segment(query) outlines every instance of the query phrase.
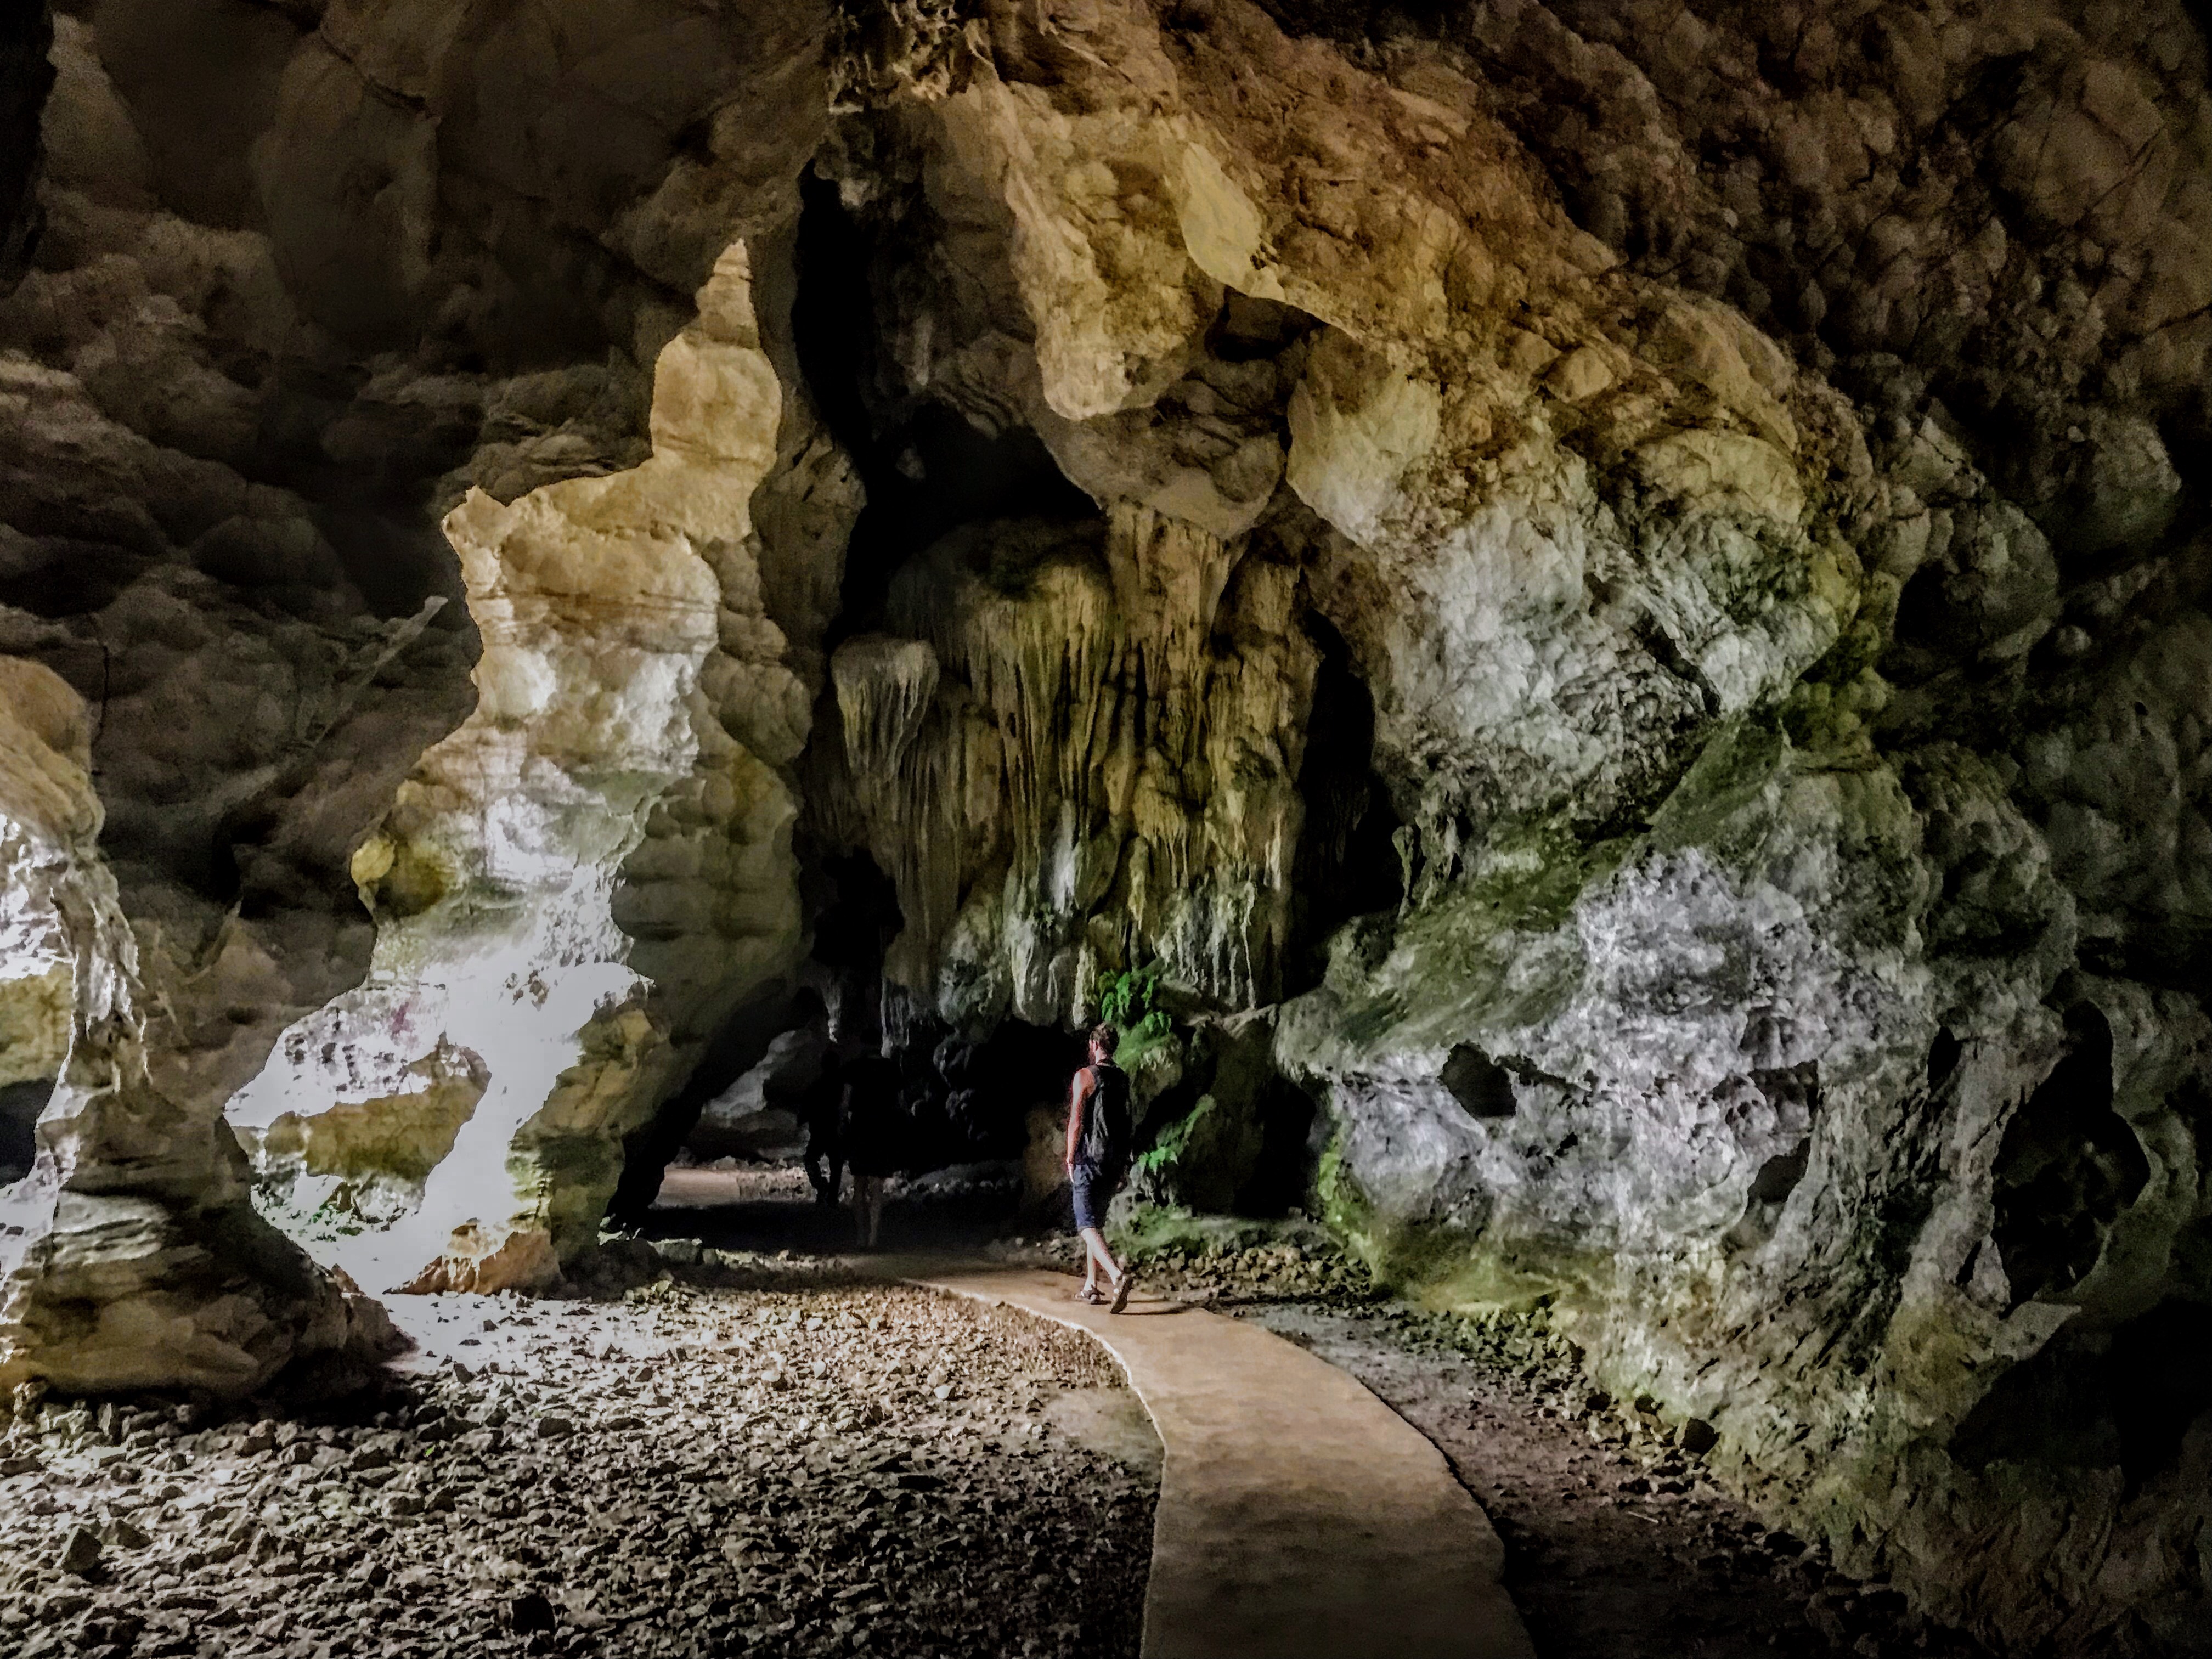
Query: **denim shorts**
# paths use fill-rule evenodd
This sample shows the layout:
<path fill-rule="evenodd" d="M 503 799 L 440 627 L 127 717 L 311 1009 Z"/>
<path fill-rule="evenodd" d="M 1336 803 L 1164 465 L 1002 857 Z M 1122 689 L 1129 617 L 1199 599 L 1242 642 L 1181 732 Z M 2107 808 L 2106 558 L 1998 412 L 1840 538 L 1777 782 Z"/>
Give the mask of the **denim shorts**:
<path fill-rule="evenodd" d="M 1106 1209 L 1118 1183 L 1109 1172 L 1094 1166 L 1079 1163 L 1069 1172 L 1076 1226 L 1079 1231 L 1104 1228 Z"/>

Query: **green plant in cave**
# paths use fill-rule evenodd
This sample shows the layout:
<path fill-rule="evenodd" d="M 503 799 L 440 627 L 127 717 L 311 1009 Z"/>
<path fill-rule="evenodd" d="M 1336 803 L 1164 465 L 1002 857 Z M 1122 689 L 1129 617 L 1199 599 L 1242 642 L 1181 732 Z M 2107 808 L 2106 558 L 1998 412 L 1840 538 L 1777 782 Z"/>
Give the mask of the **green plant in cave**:
<path fill-rule="evenodd" d="M 1100 1000 L 1100 1018 L 1118 1026 L 1123 1033 L 1115 1055 L 1116 1062 L 1127 1066 L 1134 1054 L 1160 1042 L 1171 1033 L 1172 1018 L 1165 1009 L 1155 1006 L 1161 977 L 1158 965 L 1120 970 L 1107 977 Z"/>

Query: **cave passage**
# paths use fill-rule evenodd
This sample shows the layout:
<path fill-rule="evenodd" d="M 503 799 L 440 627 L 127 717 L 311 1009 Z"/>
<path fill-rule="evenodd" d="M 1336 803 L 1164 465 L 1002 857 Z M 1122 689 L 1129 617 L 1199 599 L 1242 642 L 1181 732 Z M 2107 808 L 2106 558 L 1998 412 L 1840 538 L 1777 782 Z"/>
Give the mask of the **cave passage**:
<path fill-rule="evenodd" d="M 658 1203 L 627 1218 L 647 1237 L 695 1237 L 708 1248 L 844 1251 L 854 1243 L 853 1223 L 836 1204 L 850 1197 L 858 1166 L 889 1171 L 891 1176 L 882 1240 L 884 1249 L 972 1249 L 1010 1232 L 1064 1224 L 1065 1195 L 1058 1190 L 1059 1131 L 1069 1079 L 1084 1054 L 1079 1036 L 1008 1019 L 980 1041 L 925 1021 L 890 1042 L 844 1028 L 836 1038 L 820 998 L 803 991 L 793 1011 L 797 1020 L 768 1043 L 760 1061 L 701 1104 L 658 1189 Z M 844 1087 L 881 1055 L 885 1099 L 861 1127 L 841 1115 Z M 881 994 L 867 981 L 866 1002 Z"/>

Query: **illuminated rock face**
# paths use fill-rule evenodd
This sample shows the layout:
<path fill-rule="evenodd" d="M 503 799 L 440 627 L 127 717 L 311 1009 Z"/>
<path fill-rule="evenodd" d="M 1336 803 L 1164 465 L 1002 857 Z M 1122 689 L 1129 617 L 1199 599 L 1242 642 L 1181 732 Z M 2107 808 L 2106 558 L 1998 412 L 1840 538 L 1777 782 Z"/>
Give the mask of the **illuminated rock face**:
<path fill-rule="evenodd" d="M 42 136 L 29 219 L 9 211 L 0 307 L 0 658 L 51 672 L 88 706 L 97 842 L 70 844 L 71 866 L 108 896 L 96 933 L 60 924 L 9 880 L 0 999 L 9 1121 L 58 1073 L 30 1179 L 11 1194 L 0 1368 L 82 1385 L 253 1389 L 292 1357 L 333 1348 L 337 1292 L 247 1208 L 248 1165 L 222 1109 L 259 1076 L 292 1091 L 264 1115 L 249 1090 L 235 1115 L 262 1155 L 257 1200 L 330 1261 L 333 1217 L 308 1225 L 285 1200 L 343 1194 L 388 1227 L 418 1218 L 422 1252 L 393 1277 L 441 1273 L 453 1231 L 535 1283 L 597 1222 L 621 1139 L 728 1006 L 798 943 L 786 768 L 803 742 L 851 483 L 786 374 L 767 367 L 743 276 L 748 238 L 770 246 L 797 210 L 797 174 L 827 122 L 823 13 L 802 6 L 702 30 L 690 12 L 648 5 L 503 21 L 489 15 L 426 36 L 409 17 L 343 7 L 323 19 L 246 10 L 191 21 L 128 9 L 6 26 L 0 198 L 27 160 L 15 118 Z M 128 1044 L 86 1048 L 88 948 L 128 1006 Z M 85 1102 L 103 1066 L 128 1079 L 129 1135 Z M 329 1057 L 277 1040 L 343 998 Z M 76 959 L 76 992 L 55 1005 L 54 944 Z M 547 982 L 503 1020 L 517 965 Z M 466 981 L 450 1037 L 441 1000 L 448 973 Z M 279 1287 L 227 1313 L 227 1281 Z M 606 517 L 610 489 L 655 526 Z M 494 1078 L 486 1026 L 512 1043 Z M 497 1113 L 514 1145 L 482 1146 Z"/>
<path fill-rule="evenodd" d="M 1584 7 L 1471 8 L 1431 39 L 1369 37 L 1356 9 L 1314 9 L 1346 51 L 1285 39 L 1247 7 L 988 11 L 988 63 L 918 27 L 909 73 L 875 64 L 825 164 L 873 240 L 879 410 L 921 396 L 1040 436 L 1097 517 L 965 528 L 904 564 L 836 665 L 842 755 L 823 754 L 805 810 L 894 878 L 905 926 L 887 967 L 920 1004 L 954 1020 L 1079 1017 L 1106 969 L 1157 960 L 1198 1008 L 1274 1003 L 1275 1060 L 1322 1097 L 1334 1133 L 1319 1181 L 1333 1219 L 1394 1274 L 1443 1300 L 1549 1300 L 1607 1386 L 1717 1423 L 1736 1478 L 1844 1553 L 2004 1638 L 2090 1646 L 2138 1615 L 2169 1641 L 2191 1627 L 2206 1407 L 2191 1328 L 2206 1304 L 2204 883 L 2203 546 L 2174 447 L 2204 445 L 2203 39 L 2178 8 L 2106 38 L 2056 16 L 1932 33 L 1886 15 L 1863 42 L 1792 21 Z M 1282 571 L 1291 628 L 1243 629 L 1224 594 Z M 1358 884 L 1358 915 L 1310 966 L 1332 884 Z M 2034 67 L 1986 108 L 1975 69 L 2026 52 Z M 1269 694 L 1216 708 L 1217 688 L 1260 670 Z M 1154 669 L 1148 630 L 1164 613 L 1175 653 Z M 1323 728 L 1367 734 L 1358 754 L 1316 744 Z"/>
<path fill-rule="evenodd" d="M 380 1306 L 331 1281 L 251 1206 L 248 1171 L 213 1099 L 179 1098 L 158 1073 L 148 1045 L 149 994 L 115 883 L 97 848 L 101 811 L 91 786 L 89 711 L 57 675 L 13 659 L 0 665 L 0 841 L 5 848 L 18 934 L 43 924 L 40 951 L 60 948 L 72 962 L 66 1056 L 39 1126 L 38 1164 L 0 1202 L 0 1388 L 40 1376 L 69 1389 L 102 1391 L 191 1383 L 220 1391 L 247 1393 L 287 1367 L 355 1368 L 389 1352 L 393 1335 Z"/>
<path fill-rule="evenodd" d="M 594 1235 L 621 1169 L 621 1140 L 649 1117 L 678 1067 L 737 1002 L 798 964 L 800 939 L 792 793 L 776 770 L 803 746 L 809 699 L 758 605 L 760 580 L 747 501 L 776 461 L 782 390 L 757 338 L 745 253 L 736 247 L 700 294 L 700 319 L 664 349 L 656 375 L 652 458 L 633 471 L 543 486 L 507 507 L 475 493 L 447 518 L 483 644 L 472 716 L 422 757 L 382 824 L 355 852 L 351 871 L 380 926 L 367 981 L 286 1033 L 269 1067 L 232 1103 L 230 1121 L 255 1131 L 272 1174 L 295 1139 L 329 1125 L 322 1167 L 306 1158 L 289 1193 L 295 1229 L 328 1237 L 332 1253 L 378 1289 L 543 1287 Z M 401 1215 L 366 1213 L 356 1182 L 382 1176 L 420 1183 Z M 373 1122 L 420 1117 L 420 1138 L 362 1136 L 332 1121 L 356 1115 Z M 318 1116 L 299 1107 L 317 1098 L 344 1103 Z"/>
<path fill-rule="evenodd" d="M 1605 1384 L 1717 1425 L 1720 1468 L 1845 1558 L 2013 1643 L 2179 1639 L 2201 1606 L 2212 1035 L 2200 997 L 2212 934 L 2203 459 L 2212 448 L 2205 40 L 2185 6 L 1966 15 L 1583 3 L 1442 8 L 1426 25 L 1296 0 L 874 5 L 728 26 L 641 3 L 428 33 L 340 6 L 308 33 L 272 11 L 185 81 L 251 84 L 219 132 L 164 105 L 159 46 L 118 21 L 57 20 L 36 256 L 0 307 L 0 652 L 58 675 L 94 713 L 59 817 L 9 795 L 0 845 L 0 1084 L 63 1078 L 18 1206 L 0 1364 L 115 1383 L 114 1346 L 36 1323 L 96 1189 L 153 1206 L 143 1261 L 242 1204 L 244 1139 L 267 1214 L 374 1285 L 546 1284 L 589 1243 L 631 1134 L 792 977 L 851 975 L 804 903 L 866 855 L 896 891 L 882 961 L 895 1032 L 1086 1019 L 1112 972 L 1156 964 L 1191 1030 L 1150 1052 L 1139 1083 L 1169 1115 L 1156 1191 L 1234 1203 L 1272 1154 L 1285 1077 L 1325 1114 L 1318 1196 L 1376 1262 L 1439 1300 L 1548 1300 Z M 222 1360 L 240 1379 L 344 1342 L 329 1290 L 261 1264 Z M 160 1151 L 128 1156 L 94 1097 L 106 1067 Z M 148 1267 L 115 1282 L 154 1285 L 189 1331 L 199 1280 Z M 156 1345 L 145 1365 L 199 1382 L 216 1365 Z"/>

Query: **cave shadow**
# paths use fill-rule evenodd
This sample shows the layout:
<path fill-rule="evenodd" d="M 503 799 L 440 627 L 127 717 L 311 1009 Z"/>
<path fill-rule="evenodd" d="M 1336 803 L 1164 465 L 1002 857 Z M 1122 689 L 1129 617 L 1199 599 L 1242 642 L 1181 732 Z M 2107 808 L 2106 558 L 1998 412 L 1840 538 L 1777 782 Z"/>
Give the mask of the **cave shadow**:
<path fill-rule="evenodd" d="M 896 1192 L 884 1203 L 879 1243 L 874 1252 L 857 1249 L 854 1218 L 848 1204 L 827 1205 L 808 1196 L 711 1198 L 717 1170 L 691 1169 L 665 1188 L 663 1200 L 636 1218 L 636 1232 L 647 1240 L 697 1239 L 704 1248 L 767 1255 L 781 1253 L 822 1257 L 937 1251 L 965 1255 L 1022 1230 L 1046 1231 L 1063 1224 L 1032 1219 L 1022 1208 L 1018 1188 L 951 1195 Z M 791 1166 L 763 1164 L 729 1172 L 740 1178 Z M 741 1179 L 732 1179 L 729 1188 L 741 1190 Z"/>
<path fill-rule="evenodd" d="M 1300 623 L 1319 654 L 1304 750 L 1296 787 L 1307 809 L 1304 830 L 1298 840 L 1291 882 L 1291 916 L 1281 995 L 1287 1000 L 1321 984 L 1334 934 L 1357 917 L 1374 915 L 1391 925 L 1403 899 L 1402 867 L 1394 837 L 1403 824 L 1387 787 L 1375 770 L 1376 713 L 1371 692 L 1358 672 L 1348 641 L 1326 617 L 1310 610 Z"/>
<path fill-rule="evenodd" d="M 0 1187 L 10 1185 L 27 1173 L 36 1159 L 36 1123 L 50 1099 L 55 1085 L 53 1079 L 43 1079 L 0 1085 Z"/>
<path fill-rule="evenodd" d="M 811 173 L 801 180 L 801 210 L 797 242 L 799 283 L 792 315 L 793 342 L 802 375 L 823 422 L 860 472 L 866 501 L 848 538 L 839 613 L 823 641 L 830 649 L 854 634 L 879 627 L 892 579 L 904 564 L 961 524 L 1024 518 L 1065 521 L 1097 519 L 1097 503 L 1065 476 L 1038 434 L 1023 424 L 988 432 L 943 402 L 893 404 L 881 396 L 874 283 L 878 253 L 871 228 L 844 208 L 836 183 Z"/>

